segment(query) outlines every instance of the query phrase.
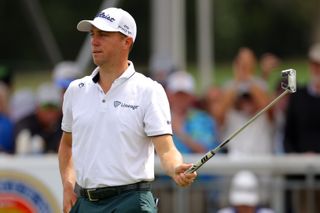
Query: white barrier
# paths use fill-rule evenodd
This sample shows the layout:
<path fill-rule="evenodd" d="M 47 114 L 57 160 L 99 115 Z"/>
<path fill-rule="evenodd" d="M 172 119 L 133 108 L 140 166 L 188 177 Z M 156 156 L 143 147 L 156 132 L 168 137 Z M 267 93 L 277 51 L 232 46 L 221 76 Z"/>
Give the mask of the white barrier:
<path fill-rule="evenodd" d="M 61 212 L 62 200 L 62 189 L 59 172 L 57 155 L 33 156 L 10 156 L 4 155 L 0 157 L 0 205 L 9 200 L 13 206 L 7 206 L 8 209 L 13 208 L 19 208 L 40 209 L 51 209 L 47 212 Z M 241 159 L 232 159 L 223 155 L 217 155 L 210 160 L 202 167 L 198 171 L 199 174 L 231 175 L 240 170 L 244 169 L 248 169 L 258 173 L 262 172 L 266 172 L 275 176 L 280 176 L 288 174 L 320 174 L 320 155 L 309 155 L 305 156 L 299 155 L 290 155 L 270 157 L 253 157 Z M 193 163 L 200 159 L 202 155 L 184 155 L 185 161 Z M 155 170 L 156 174 L 164 174 L 160 164 L 159 159 L 155 159 Z M 14 199 L 21 201 L 20 203 L 11 201 Z M 9 199 L 8 194 L 14 196 Z"/>
<path fill-rule="evenodd" d="M 277 175 L 294 174 L 304 174 L 311 170 L 315 173 L 320 174 L 320 155 L 294 155 L 268 156 L 255 156 L 244 158 L 231 158 L 227 156 L 222 154 L 218 154 L 211 159 L 197 171 L 201 173 L 216 174 L 221 174 L 223 175 L 234 174 L 237 170 L 248 169 L 258 173 L 261 172 L 266 172 Z M 204 155 L 184 155 L 184 160 L 187 162 L 194 163 L 200 159 Z M 156 169 L 156 173 L 162 173 L 160 166 L 160 162 L 156 161 L 155 165 Z"/>

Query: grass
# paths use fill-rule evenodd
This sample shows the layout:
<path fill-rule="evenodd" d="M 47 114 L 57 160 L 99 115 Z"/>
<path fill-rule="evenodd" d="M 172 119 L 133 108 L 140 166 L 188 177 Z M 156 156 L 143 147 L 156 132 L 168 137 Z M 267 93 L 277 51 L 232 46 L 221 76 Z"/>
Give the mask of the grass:
<path fill-rule="evenodd" d="M 26 88 L 34 90 L 36 90 L 38 86 L 45 82 L 49 82 L 52 81 L 52 73 L 49 71 L 42 70 L 40 71 L 21 71 L 14 73 L 14 89 L 17 90 L 18 90 Z"/>
<path fill-rule="evenodd" d="M 17 90 L 24 88 L 30 88 L 34 90 L 42 83 L 52 81 L 52 73 L 47 70 L 43 70 L 39 71 L 21 71 L 14 73 L 14 88 Z M 291 68 L 297 70 L 297 80 L 299 84 L 305 84 L 308 80 L 309 77 L 308 72 L 308 65 L 306 60 L 298 59 L 291 59 L 289 60 L 282 61 L 281 65 L 271 73 L 269 80 L 268 79 L 269 88 L 275 88 L 276 85 L 280 78 L 280 71 L 282 70 Z M 224 84 L 224 82 L 233 78 L 232 69 L 232 63 L 218 63 L 215 67 L 213 74 L 213 78 L 212 80 L 213 84 L 220 85 L 220 86 Z M 188 69 L 194 76 L 197 82 L 198 88 L 201 82 L 199 81 L 200 77 L 195 66 L 190 65 Z M 257 72 L 258 76 L 260 73 L 260 69 Z"/>

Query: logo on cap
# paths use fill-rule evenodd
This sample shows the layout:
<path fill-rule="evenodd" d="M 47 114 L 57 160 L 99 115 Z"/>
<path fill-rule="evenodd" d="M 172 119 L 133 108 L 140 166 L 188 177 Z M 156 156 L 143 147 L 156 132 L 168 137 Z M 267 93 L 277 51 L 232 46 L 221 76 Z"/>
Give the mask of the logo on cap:
<path fill-rule="evenodd" d="M 121 29 L 123 33 L 130 35 L 132 35 L 132 31 L 131 33 L 129 26 L 126 25 L 120 26 L 117 27 Z"/>
<path fill-rule="evenodd" d="M 111 22 L 115 21 L 115 18 L 111 17 L 108 13 L 107 15 L 103 12 L 99 13 L 96 17 L 98 17 L 106 19 Z"/>

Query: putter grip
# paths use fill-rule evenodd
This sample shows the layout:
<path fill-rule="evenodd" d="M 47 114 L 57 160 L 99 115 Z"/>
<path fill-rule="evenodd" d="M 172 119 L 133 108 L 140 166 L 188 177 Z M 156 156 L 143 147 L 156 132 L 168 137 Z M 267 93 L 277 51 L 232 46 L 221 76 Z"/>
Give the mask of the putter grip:
<path fill-rule="evenodd" d="M 201 158 L 201 160 L 197 162 L 197 163 L 193 165 L 188 169 L 185 172 L 185 174 L 189 174 L 195 172 L 197 170 L 212 157 L 216 154 L 215 152 L 211 150 L 212 151 L 210 151 L 205 155 Z"/>

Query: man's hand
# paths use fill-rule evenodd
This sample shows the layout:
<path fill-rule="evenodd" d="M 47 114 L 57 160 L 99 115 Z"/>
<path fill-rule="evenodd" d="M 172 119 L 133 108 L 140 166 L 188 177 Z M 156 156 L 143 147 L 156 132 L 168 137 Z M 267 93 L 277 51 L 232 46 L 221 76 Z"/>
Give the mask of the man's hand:
<path fill-rule="evenodd" d="M 73 206 L 74 206 L 77 200 L 77 196 L 73 190 L 73 187 L 65 187 L 64 191 L 63 192 L 63 213 L 69 213 L 72 207 Z"/>
<path fill-rule="evenodd" d="M 185 171 L 191 167 L 193 165 L 191 164 L 186 164 L 184 163 L 176 167 L 174 176 L 173 177 L 174 181 L 178 184 L 177 185 L 184 187 L 188 186 L 193 183 L 196 177 L 197 177 L 197 173 L 195 172 L 189 174 L 185 174 Z"/>

